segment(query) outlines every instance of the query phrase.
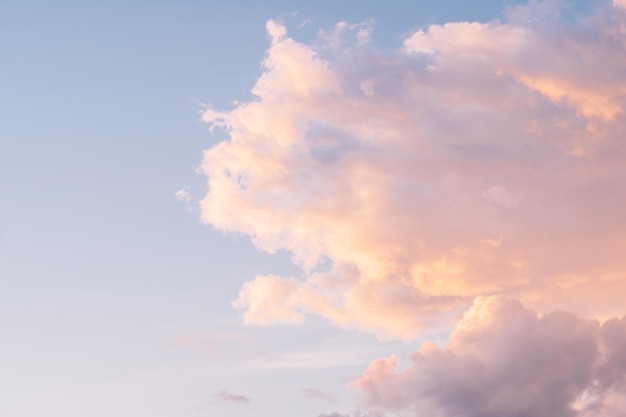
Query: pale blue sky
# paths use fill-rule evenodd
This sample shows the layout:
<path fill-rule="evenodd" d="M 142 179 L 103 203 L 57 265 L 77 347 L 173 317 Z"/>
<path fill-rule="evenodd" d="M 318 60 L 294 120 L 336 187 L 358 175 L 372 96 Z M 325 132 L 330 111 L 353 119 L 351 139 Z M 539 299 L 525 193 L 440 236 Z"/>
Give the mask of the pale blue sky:
<path fill-rule="evenodd" d="M 503 1 L 266 1 L 230 2 L 204 1 L 58 1 L 0 0 L 0 309 L 0 414 L 7 417 L 202 416 L 314 417 L 323 412 L 354 410 L 353 393 L 344 386 L 375 358 L 412 351 L 420 343 L 378 342 L 373 335 L 336 329 L 321 320 L 309 320 L 306 325 L 264 328 L 243 328 L 230 304 L 245 281 L 265 272 L 297 276 L 301 272 L 289 262 L 289 254 L 268 255 L 257 252 L 246 237 L 225 235 L 199 223 L 198 214 L 174 198 L 174 192 L 187 185 L 193 197 L 202 197 L 204 178 L 195 171 L 204 150 L 217 140 L 199 120 L 200 102 L 228 109 L 230 101 L 249 99 L 249 90 L 261 72 L 260 64 L 268 44 L 265 28 L 266 19 L 281 17 L 295 39 L 311 39 L 319 28 L 327 28 L 342 20 L 355 23 L 374 18 L 373 44 L 386 49 L 400 47 L 404 34 L 429 24 L 457 20 L 489 20 L 501 14 Z M 222 390 L 249 397 L 250 404 L 216 404 L 213 395 Z M 335 402 L 307 398 L 300 392 L 307 387 L 334 394 Z M 180 336 L 194 339 L 192 347 L 175 344 Z M 273 354 L 282 358 L 274 368 L 266 366 Z M 236 332 L 237 338 L 219 338 L 224 332 Z M 304 18 L 311 21 L 298 30 Z"/>

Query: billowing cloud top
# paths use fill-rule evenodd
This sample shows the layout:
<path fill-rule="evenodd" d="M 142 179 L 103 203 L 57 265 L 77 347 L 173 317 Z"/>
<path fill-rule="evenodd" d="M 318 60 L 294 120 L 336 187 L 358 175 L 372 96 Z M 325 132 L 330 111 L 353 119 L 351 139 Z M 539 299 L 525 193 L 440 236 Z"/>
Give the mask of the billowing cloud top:
<path fill-rule="evenodd" d="M 355 385 L 363 395 L 365 404 L 378 409 L 397 412 L 409 416 L 511 417 L 516 416 L 547 417 L 561 416 L 598 417 L 620 417 L 626 415 L 626 318 L 609 320 L 601 326 L 595 321 L 582 318 L 573 313 L 553 312 L 540 317 L 533 311 L 525 308 L 517 301 L 501 297 L 483 298 L 479 297 L 457 325 L 446 348 L 441 348 L 433 344 L 426 344 L 411 356 L 411 366 L 399 373 L 397 357 L 375 361 Z"/>
<path fill-rule="evenodd" d="M 266 25 L 271 39 L 262 74 L 252 91 L 256 98 L 229 111 L 206 110 L 204 120 L 224 130 L 229 138 L 205 152 L 202 168 L 208 179 L 208 193 L 201 203 L 202 220 L 216 228 L 250 235 L 258 248 L 268 251 L 287 248 L 306 272 L 306 279 L 261 275 L 244 285 L 235 303 L 248 323 L 300 322 L 307 313 L 324 316 L 339 326 L 359 327 L 386 337 L 413 338 L 422 327 L 446 320 L 470 306 L 477 295 L 500 294 L 517 298 L 541 312 L 560 307 L 602 317 L 623 313 L 623 295 L 626 288 L 626 152 L 624 106 L 626 98 L 626 11 L 617 0 L 576 21 L 559 19 L 558 11 L 538 2 L 508 10 L 504 21 L 446 23 L 415 31 L 393 52 L 380 51 L 368 43 L 368 27 L 338 24 L 331 46 L 302 44 L 288 37 L 286 27 L 273 20 Z"/>

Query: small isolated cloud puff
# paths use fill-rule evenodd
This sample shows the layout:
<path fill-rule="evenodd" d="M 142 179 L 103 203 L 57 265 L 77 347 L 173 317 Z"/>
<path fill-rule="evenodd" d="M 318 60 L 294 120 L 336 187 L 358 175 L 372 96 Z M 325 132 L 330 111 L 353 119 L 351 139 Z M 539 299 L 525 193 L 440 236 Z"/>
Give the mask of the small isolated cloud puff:
<path fill-rule="evenodd" d="M 301 390 L 302 394 L 306 397 L 308 398 L 322 400 L 330 402 L 335 402 L 335 401 L 334 397 L 330 394 L 320 390 L 313 388 L 306 388 Z"/>
<path fill-rule="evenodd" d="M 175 193 L 175 198 L 180 201 L 188 205 L 189 205 L 190 201 L 191 201 L 191 197 L 189 193 L 188 187 L 184 187 L 180 189 Z"/>
<path fill-rule="evenodd" d="M 610 320 L 602 324 L 569 312 L 553 312 L 540 316 L 517 301 L 500 297 L 479 297 L 457 325 L 446 347 L 441 348 L 431 343 L 425 343 L 420 350 L 411 355 L 411 364 L 405 371 L 398 371 L 398 357 L 392 357 L 373 362 L 367 372 L 353 384 L 360 392 L 364 405 L 378 411 L 398 413 L 403 416 L 462 417 L 567 417 L 620 417 L 626 415 L 626 408 L 617 408 L 626 402 L 626 318 Z"/>
<path fill-rule="evenodd" d="M 177 336 L 174 340 L 174 345 L 179 346 L 193 346 L 196 341 L 196 337 L 188 335 L 184 335 L 182 336 Z"/>
<path fill-rule="evenodd" d="M 213 395 L 214 403 L 247 404 L 251 402 L 249 398 L 243 395 L 235 394 L 231 393 L 227 391 L 219 391 Z"/>
<path fill-rule="evenodd" d="M 410 35 L 398 50 L 387 53 L 357 39 L 326 50 L 290 39 L 281 23 L 270 21 L 267 26 L 272 41 L 264 62 L 264 71 L 251 92 L 257 97 L 226 112 L 207 110 L 203 120 L 225 128 L 228 138 L 205 152 L 202 168 L 208 179 L 208 194 L 200 201 L 202 221 L 219 229 L 249 235 L 259 250 L 288 249 L 307 274 L 304 280 L 264 274 L 245 284 L 234 305 L 242 310 L 246 324 L 301 322 L 307 314 L 319 314 L 340 326 L 367 329 L 383 337 L 413 338 L 419 330 L 463 311 L 477 295 L 499 293 L 515 297 L 544 312 L 557 306 L 605 316 L 623 311 L 623 294 L 626 289 L 626 154 L 624 106 L 626 102 L 626 11 L 606 2 L 576 22 L 544 17 L 542 2 L 508 10 L 509 20 L 486 22 L 455 22 L 431 26 Z M 330 270 L 315 269 L 319 259 L 330 259 Z M 342 24 L 341 33 L 362 29 Z M 537 19 L 521 19 L 536 10 Z"/>

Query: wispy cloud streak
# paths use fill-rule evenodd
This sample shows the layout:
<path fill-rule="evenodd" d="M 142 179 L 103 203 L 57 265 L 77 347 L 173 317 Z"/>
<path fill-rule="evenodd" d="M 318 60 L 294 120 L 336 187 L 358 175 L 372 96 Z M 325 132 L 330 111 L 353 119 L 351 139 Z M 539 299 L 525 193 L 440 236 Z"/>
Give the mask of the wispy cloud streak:
<path fill-rule="evenodd" d="M 220 403 L 243 404 L 247 404 L 251 402 L 250 398 L 243 395 L 238 394 L 234 394 L 230 392 L 226 391 L 219 391 L 213 395 L 214 403 Z"/>

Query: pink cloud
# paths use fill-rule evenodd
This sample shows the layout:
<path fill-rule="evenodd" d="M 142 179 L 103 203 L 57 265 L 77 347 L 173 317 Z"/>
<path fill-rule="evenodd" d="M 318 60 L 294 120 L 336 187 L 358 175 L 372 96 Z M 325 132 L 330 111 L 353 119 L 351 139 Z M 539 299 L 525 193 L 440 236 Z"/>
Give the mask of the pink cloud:
<path fill-rule="evenodd" d="M 457 325 L 447 345 L 443 348 L 431 343 L 425 343 L 421 349 L 411 355 L 409 368 L 398 371 L 398 358 L 394 356 L 373 362 L 367 372 L 353 384 L 360 391 L 364 405 L 376 410 L 396 412 L 408 416 L 423 416 L 446 417 L 450 416 L 487 417 L 531 416 L 536 417 L 571 416 L 587 416 L 606 417 L 623 415 L 624 409 L 616 408 L 626 401 L 626 318 L 609 320 L 602 325 L 573 313 L 558 311 L 540 316 L 517 301 L 500 297 L 479 297 Z"/>
<path fill-rule="evenodd" d="M 617 7 L 619 7 L 626 8 L 626 0 L 613 0 L 613 4 Z"/>
<path fill-rule="evenodd" d="M 194 336 L 188 335 L 184 335 L 182 336 L 177 336 L 174 340 L 174 345 L 179 346 L 189 346 L 193 345 L 196 341 L 196 337 Z"/>
<path fill-rule="evenodd" d="M 219 229 L 249 235 L 259 249 L 270 252 L 286 248 L 305 272 L 305 279 L 262 275 L 245 284 L 234 303 L 248 324 L 298 323 L 310 313 L 326 317 L 338 326 L 362 328 L 384 337 L 414 338 L 423 327 L 452 322 L 478 295 L 501 294 L 518 298 L 541 312 L 560 307 L 603 318 L 623 313 L 623 295 L 626 290 L 626 146 L 624 141 L 626 90 L 626 50 L 623 42 L 626 12 L 607 3 L 576 22 L 560 23 L 548 3 L 532 2 L 527 6 L 509 9 L 505 20 L 485 23 L 461 22 L 434 25 L 409 35 L 398 50 L 388 53 L 375 49 L 359 33 L 363 27 L 343 25 L 320 47 L 289 39 L 285 26 L 271 20 L 267 26 L 271 39 L 262 74 L 252 90 L 256 98 L 225 112 L 208 109 L 203 118 L 229 137 L 205 152 L 202 170 L 207 175 L 209 192 L 200 203 L 202 221 Z M 316 268 L 320 259 L 330 259 L 332 268 Z"/>

